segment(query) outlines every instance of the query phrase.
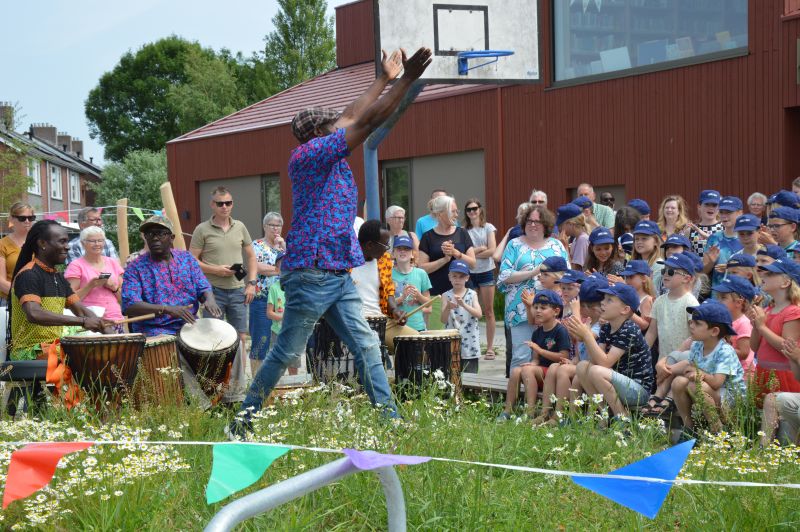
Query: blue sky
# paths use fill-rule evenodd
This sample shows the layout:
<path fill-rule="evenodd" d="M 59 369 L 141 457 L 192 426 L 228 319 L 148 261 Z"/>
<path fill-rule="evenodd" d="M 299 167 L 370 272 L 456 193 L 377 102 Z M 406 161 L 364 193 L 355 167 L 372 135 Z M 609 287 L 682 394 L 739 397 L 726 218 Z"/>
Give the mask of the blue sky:
<path fill-rule="evenodd" d="M 20 105 L 23 115 L 21 129 L 25 130 L 30 123 L 46 122 L 84 141 L 85 157 L 94 157 L 95 163 L 103 161 L 103 147 L 95 140 L 90 139 L 84 111 L 84 101 L 103 73 L 112 70 L 123 53 L 171 34 L 175 34 L 215 49 L 226 47 L 234 52 L 241 51 L 247 55 L 262 48 L 264 36 L 272 30 L 271 20 L 277 12 L 277 2 L 273 0 L 229 0 L 225 2 L 206 0 L 136 0 L 129 2 L 110 0 L 77 0 L 70 2 L 51 0 L 34 0 L 25 2 L 10 2 L 3 6 L 4 30 L 3 44 L 0 48 L 0 101 L 9 101 Z M 333 14 L 333 8 L 350 0 L 328 0 L 329 14 Z"/>

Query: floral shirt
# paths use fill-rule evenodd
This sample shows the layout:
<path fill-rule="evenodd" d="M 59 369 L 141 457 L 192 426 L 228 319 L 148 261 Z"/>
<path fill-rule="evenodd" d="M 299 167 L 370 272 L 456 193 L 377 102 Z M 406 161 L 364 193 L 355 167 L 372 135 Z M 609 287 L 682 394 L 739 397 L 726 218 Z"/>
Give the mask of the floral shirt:
<path fill-rule="evenodd" d="M 724 340 L 720 340 L 712 352 L 706 356 L 703 352 L 703 343 L 697 341 L 693 342 L 690 349 L 689 360 L 695 367 L 710 375 L 723 374 L 727 376 L 723 385 L 722 396 L 724 401 L 730 403 L 735 396 L 744 396 L 746 389 L 744 378 L 744 371 L 734 348 Z"/>
<path fill-rule="evenodd" d="M 519 283 L 510 284 L 505 281 L 514 273 L 532 270 L 541 264 L 547 257 L 559 256 L 569 261 L 567 252 L 562 243 L 554 238 L 548 238 L 543 246 L 538 249 L 531 249 L 521 237 L 508 242 L 502 258 L 497 286 L 505 295 L 505 320 L 507 325 L 511 327 L 527 321 L 526 309 L 522 299 L 522 293 L 524 289 L 534 290 L 538 287 L 532 278 Z"/>
<path fill-rule="evenodd" d="M 391 313 L 389 309 L 388 301 L 389 297 L 395 295 L 395 284 L 393 278 L 393 259 L 387 251 L 378 261 L 379 291 L 379 301 L 381 310 L 384 315 L 391 317 Z"/>
<path fill-rule="evenodd" d="M 340 129 L 331 135 L 315 138 L 296 148 L 291 154 L 289 164 L 289 177 L 292 185 L 293 217 L 290 230 L 287 236 L 287 253 L 283 263 L 283 269 L 317 268 L 328 270 L 343 270 L 359 266 L 364 263 L 364 258 L 353 227 L 357 208 L 357 189 L 352 172 L 345 158 L 351 154 L 345 140 L 345 129 Z"/>
<path fill-rule="evenodd" d="M 278 255 L 278 250 L 270 247 L 265 239 L 256 239 L 252 243 L 257 263 L 262 263 L 274 266 Z M 259 274 L 257 277 L 257 290 L 255 298 L 264 298 L 268 296 L 268 292 L 271 285 L 278 280 L 279 276 L 275 275 L 269 276 Z"/>
<path fill-rule="evenodd" d="M 165 262 L 154 262 L 149 253 L 142 255 L 129 265 L 123 276 L 122 299 L 122 309 L 124 314 L 131 305 L 140 302 L 144 302 L 157 305 L 176 306 L 191 306 L 195 315 L 199 306 L 198 300 L 204 292 L 211 290 L 211 285 L 201 270 L 199 264 L 190 252 L 172 249 L 172 260 Z M 141 332 L 148 336 L 153 336 L 162 334 L 175 335 L 184 324 L 184 321 L 166 314 L 161 314 L 150 320 L 130 324 L 132 332 Z"/>

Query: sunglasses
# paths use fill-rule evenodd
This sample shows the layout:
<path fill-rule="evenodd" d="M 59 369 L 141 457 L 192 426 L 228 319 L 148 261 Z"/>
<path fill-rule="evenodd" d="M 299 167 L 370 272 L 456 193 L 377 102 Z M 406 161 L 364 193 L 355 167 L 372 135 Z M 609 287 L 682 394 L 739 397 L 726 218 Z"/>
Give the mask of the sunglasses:
<path fill-rule="evenodd" d="M 546 201 L 539 200 L 537 201 L 530 201 L 531 204 L 538 205 L 542 205 L 546 204 Z"/>
<path fill-rule="evenodd" d="M 162 230 L 158 231 L 149 231 L 144 234 L 145 238 L 149 240 L 152 239 L 158 239 L 162 240 L 166 238 L 172 234 L 172 233 L 167 230 Z"/>
<path fill-rule="evenodd" d="M 37 217 L 36 215 L 22 216 L 16 216 L 15 214 L 14 218 L 21 222 L 27 222 L 25 221 L 33 222 L 35 221 Z"/>
<path fill-rule="evenodd" d="M 224 206 L 229 207 L 233 205 L 233 201 L 231 200 L 227 201 L 215 201 L 216 206 L 218 207 L 222 207 Z"/>
<path fill-rule="evenodd" d="M 473 206 L 475 207 L 471 207 L 465 208 L 465 212 L 469 213 L 470 212 L 475 212 L 479 210 L 480 208 L 480 206 Z"/>
<path fill-rule="evenodd" d="M 385 250 L 388 251 L 390 248 L 391 247 L 378 241 L 374 241 L 374 244 L 376 244 L 380 246 Z"/>
<path fill-rule="evenodd" d="M 668 268 L 664 270 L 664 275 L 670 276 L 679 275 L 688 276 L 688 274 L 682 271 L 672 268 Z"/>

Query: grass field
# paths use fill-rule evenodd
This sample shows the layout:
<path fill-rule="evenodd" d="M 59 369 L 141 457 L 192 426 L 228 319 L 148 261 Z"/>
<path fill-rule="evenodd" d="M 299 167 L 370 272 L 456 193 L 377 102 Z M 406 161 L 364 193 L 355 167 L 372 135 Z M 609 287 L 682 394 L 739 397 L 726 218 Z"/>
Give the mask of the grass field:
<path fill-rule="evenodd" d="M 529 422 L 494 423 L 501 406 L 483 398 L 456 403 L 439 398 L 432 388 L 421 398 L 400 405 L 406 421 L 398 426 L 381 419 L 363 396 L 338 387 L 332 390 L 320 388 L 289 396 L 264 411 L 256 423 L 258 440 L 338 449 L 343 447 L 586 472 L 607 472 L 667 448 L 665 430 L 656 423 L 633 423 L 630 434 L 596 428 L 595 418 L 583 418 L 562 429 L 533 428 Z M 800 490 L 683 485 L 675 486 L 656 520 L 652 521 L 575 485 L 568 478 L 450 463 L 434 462 L 398 468 L 406 499 L 410 530 L 567 530 L 652 529 L 795 530 L 800 528 Z M 257 484 L 221 503 L 206 506 L 204 493 L 211 467 L 211 447 L 133 444 L 125 447 L 99 446 L 66 457 L 49 487 L 0 513 L 0 527 L 7 529 L 82 530 L 200 530 L 227 501 L 335 459 L 336 455 L 295 450 L 276 461 Z M 70 412 L 50 407 L 37 418 L 0 421 L 0 437 L 3 441 L 113 439 L 221 441 L 230 413 L 222 410 L 205 414 L 190 407 L 109 413 L 105 419 L 82 407 Z M 386 510 L 379 482 L 375 474 L 359 473 L 245 523 L 241 530 L 383 530 L 386 526 Z M 686 478 L 716 480 L 749 480 L 774 483 L 800 482 L 800 460 L 797 448 L 758 449 L 751 439 L 735 433 L 725 433 L 698 443 L 681 475 Z M 12 448 L 0 448 L 0 478 L 3 484 Z"/>

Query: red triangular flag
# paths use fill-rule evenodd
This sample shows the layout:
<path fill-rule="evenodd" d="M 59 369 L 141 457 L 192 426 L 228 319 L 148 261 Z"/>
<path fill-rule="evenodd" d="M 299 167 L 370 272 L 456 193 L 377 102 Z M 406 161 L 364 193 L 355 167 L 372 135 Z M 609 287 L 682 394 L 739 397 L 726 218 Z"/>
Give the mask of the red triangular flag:
<path fill-rule="evenodd" d="M 30 444 L 12 453 L 7 473 L 2 506 L 4 510 L 13 501 L 25 498 L 47 485 L 53 477 L 57 465 L 62 456 L 88 448 L 93 443 L 83 442 L 55 442 L 51 443 L 40 443 Z"/>

